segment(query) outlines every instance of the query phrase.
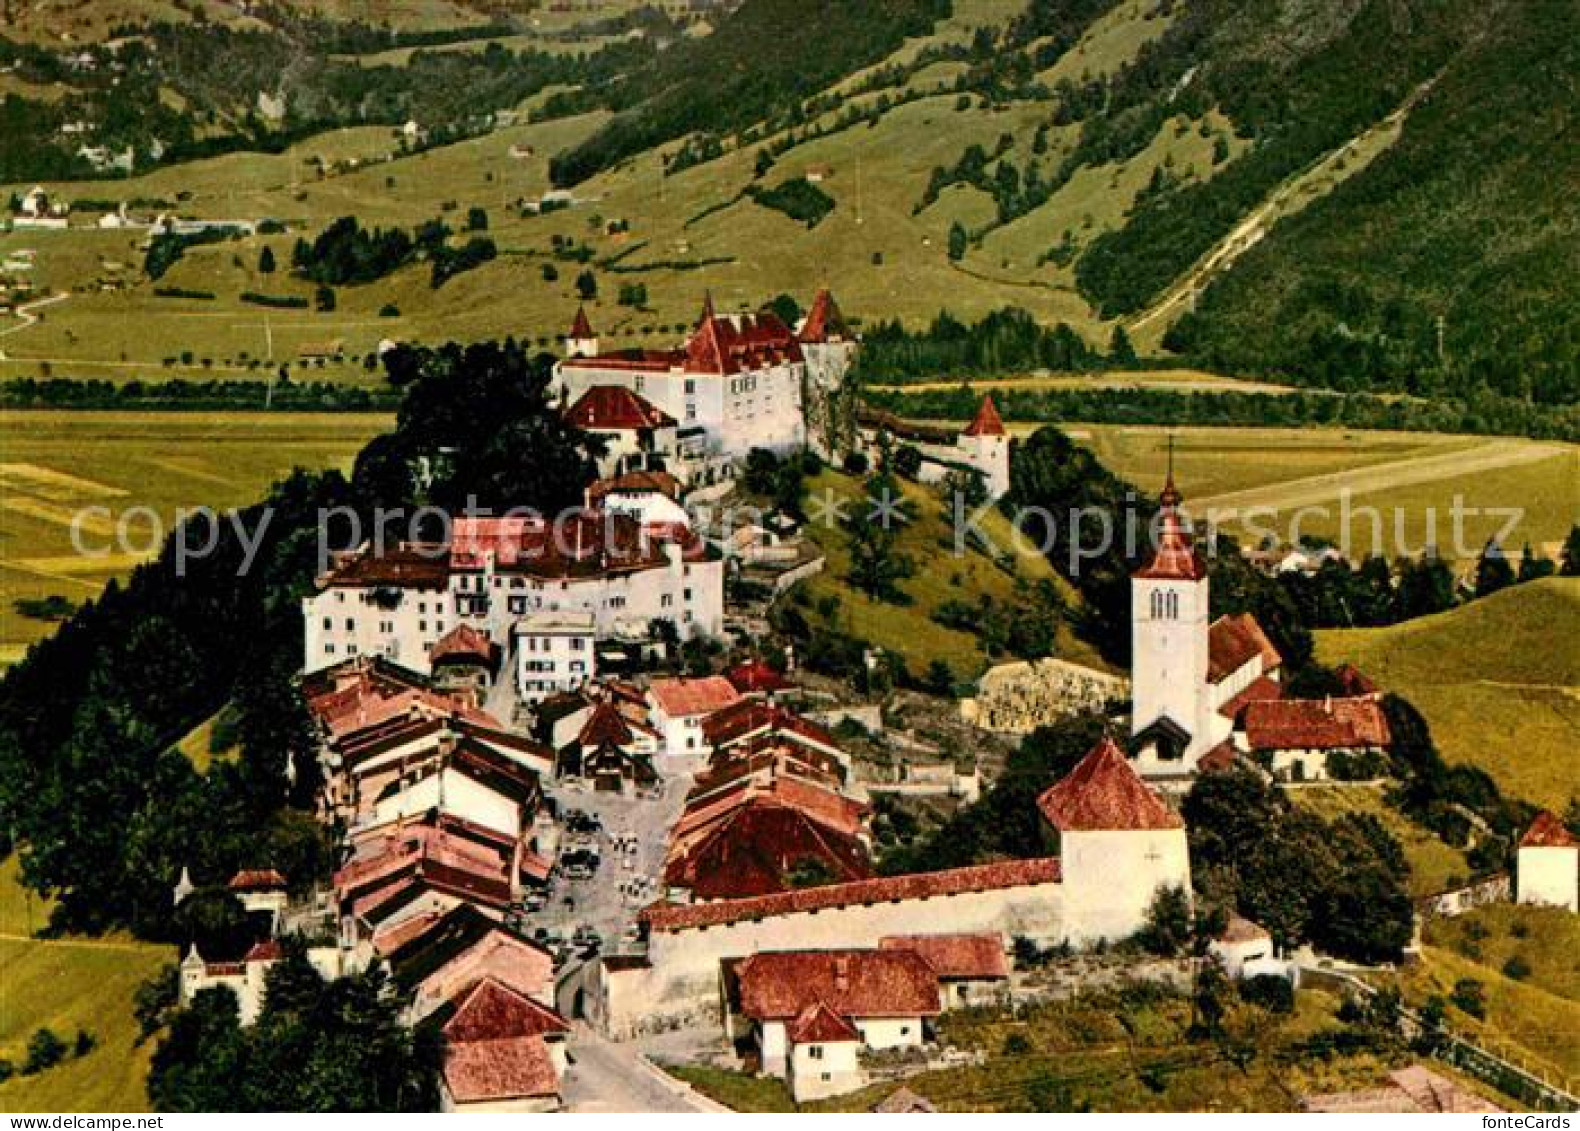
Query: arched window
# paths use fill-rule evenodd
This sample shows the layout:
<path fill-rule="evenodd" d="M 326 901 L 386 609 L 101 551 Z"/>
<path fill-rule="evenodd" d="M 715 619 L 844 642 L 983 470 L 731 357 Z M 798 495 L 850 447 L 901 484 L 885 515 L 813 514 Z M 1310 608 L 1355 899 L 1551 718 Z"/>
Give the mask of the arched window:
<path fill-rule="evenodd" d="M 1179 615 L 1179 595 L 1176 591 L 1168 593 L 1168 610 L 1167 615 L 1169 619 L 1178 619 Z"/>
<path fill-rule="evenodd" d="M 1154 590 L 1150 596 L 1151 611 L 1150 612 L 1152 619 L 1159 619 L 1162 617 L 1163 595 L 1161 591 Z"/>

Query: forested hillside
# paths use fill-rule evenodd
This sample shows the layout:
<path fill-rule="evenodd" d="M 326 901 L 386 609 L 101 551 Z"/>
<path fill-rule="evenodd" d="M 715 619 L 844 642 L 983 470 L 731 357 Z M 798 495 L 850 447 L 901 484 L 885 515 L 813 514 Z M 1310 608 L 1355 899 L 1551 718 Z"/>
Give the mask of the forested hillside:
<path fill-rule="evenodd" d="M 1344 388 L 1390 387 L 1426 394 L 1480 387 L 1552 404 L 1580 400 L 1580 155 L 1580 7 L 1565 0 L 1507 4 L 1448 67 L 1409 118 L 1400 140 L 1368 169 L 1281 226 L 1205 293 L 1196 313 L 1179 324 L 1171 342 L 1210 364 L 1238 370 L 1296 372 L 1315 384 Z"/>

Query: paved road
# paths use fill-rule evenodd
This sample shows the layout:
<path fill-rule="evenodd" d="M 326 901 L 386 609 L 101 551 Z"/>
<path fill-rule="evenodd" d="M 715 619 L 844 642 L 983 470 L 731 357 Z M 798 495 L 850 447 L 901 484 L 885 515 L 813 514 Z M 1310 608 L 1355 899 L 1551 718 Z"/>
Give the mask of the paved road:
<path fill-rule="evenodd" d="M 564 1096 L 567 1109 L 573 1112 L 696 1112 L 711 1110 L 696 1098 L 678 1093 L 662 1083 L 652 1069 L 641 1061 L 637 1046 L 610 1042 L 579 1021 L 574 1027 L 569 1047 L 573 1062 L 567 1075 Z"/>

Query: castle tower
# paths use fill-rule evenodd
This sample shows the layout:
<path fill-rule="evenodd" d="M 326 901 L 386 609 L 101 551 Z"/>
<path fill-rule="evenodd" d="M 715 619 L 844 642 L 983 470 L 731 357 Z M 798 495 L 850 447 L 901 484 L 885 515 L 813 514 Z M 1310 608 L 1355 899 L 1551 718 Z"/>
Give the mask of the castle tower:
<path fill-rule="evenodd" d="M 956 443 L 963 457 L 983 475 L 990 499 L 997 499 L 1007 494 L 1010 488 L 1010 439 L 990 394 L 985 395 L 973 420 L 957 439 Z"/>
<path fill-rule="evenodd" d="M 1217 741 L 1210 716 L 1213 708 L 1209 684 L 1209 584 L 1207 570 L 1179 511 L 1181 497 L 1171 472 L 1162 494 L 1156 550 L 1150 562 L 1132 577 L 1132 621 L 1133 747 L 1138 751 L 1137 768 L 1145 777 L 1180 777 L 1194 773 L 1195 763 Z"/>
<path fill-rule="evenodd" d="M 564 340 L 566 356 L 587 358 L 597 356 L 599 352 L 599 341 L 582 306 L 579 306 L 572 326 Z"/>

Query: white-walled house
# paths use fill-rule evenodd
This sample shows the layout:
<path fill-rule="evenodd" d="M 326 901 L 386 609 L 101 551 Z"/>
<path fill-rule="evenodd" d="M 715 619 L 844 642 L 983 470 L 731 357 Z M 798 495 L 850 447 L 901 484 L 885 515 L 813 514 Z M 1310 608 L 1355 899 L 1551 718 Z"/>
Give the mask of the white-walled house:
<path fill-rule="evenodd" d="M 1247 975 L 1247 967 L 1255 963 L 1266 962 L 1276 957 L 1271 935 L 1259 925 L 1238 915 L 1231 915 L 1223 931 L 1208 945 L 1208 953 L 1217 960 L 1229 977 L 1237 979 Z"/>
<path fill-rule="evenodd" d="M 703 727 L 704 720 L 709 716 L 738 702 L 742 696 L 724 676 L 704 677 L 654 680 L 649 689 L 650 718 L 663 737 L 664 756 L 672 764 L 695 761 L 705 758 L 709 751 Z"/>
<path fill-rule="evenodd" d="M 305 622 L 304 666 L 310 672 L 356 656 L 380 655 L 426 675 L 434 645 L 460 623 L 476 627 L 502 648 L 509 645 L 514 624 L 531 613 L 591 613 L 597 636 L 643 639 L 654 620 L 670 621 L 682 638 L 719 634 L 724 620 L 724 562 L 687 528 L 672 524 L 645 525 L 626 513 L 581 510 L 557 517 L 455 518 L 448 545 L 406 543 L 383 551 L 367 546 L 339 555 L 302 603 Z"/>
<path fill-rule="evenodd" d="M 1517 858 L 1517 903 L 1561 906 L 1572 912 L 1580 910 L 1580 842 L 1553 813 L 1544 810 L 1536 818 L 1519 843 Z"/>
<path fill-rule="evenodd" d="M 522 702 L 532 705 L 552 695 L 575 691 L 596 676 L 595 638 L 596 620 L 591 612 L 536 612 L 518 622 L 512 631 L 517 693 Z"/>
<path fill-rule="evenodd" d="M 921 1046 L 927 1039 L 927 1027 L 940 1011 L 937 974 L 924 958 L 910 950 L 839 949 L 758 952 L 733 965 L 734 1003 L 750 1029 L 764 1072 L 787 1078 L 798 1101 L 860 1088 L 864 1080 L 856 1055 L 861 1049 L 877 1051 Z"/>

